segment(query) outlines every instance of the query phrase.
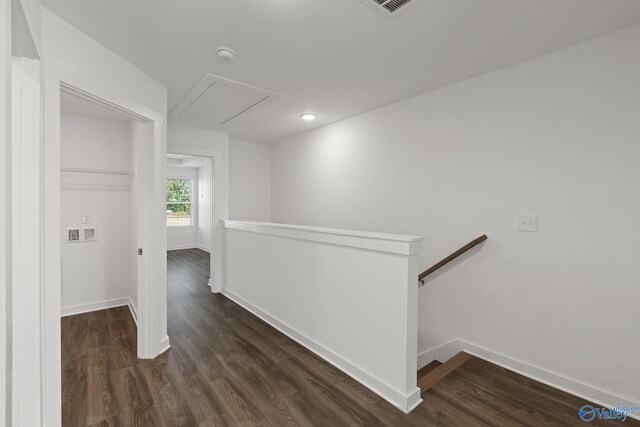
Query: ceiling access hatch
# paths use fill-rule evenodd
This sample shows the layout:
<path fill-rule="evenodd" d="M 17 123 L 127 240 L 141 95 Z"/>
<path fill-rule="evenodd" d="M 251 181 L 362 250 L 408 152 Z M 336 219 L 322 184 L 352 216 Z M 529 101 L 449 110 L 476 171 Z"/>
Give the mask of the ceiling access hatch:
<path fill-rule="evenodd" d="M 210 74 L 206 74 L 203 78 L 171 113 L 171 117 L 196 121 L 219 126 L 223 125 L 237 117 L 279 95 L 273 92 Z"/>

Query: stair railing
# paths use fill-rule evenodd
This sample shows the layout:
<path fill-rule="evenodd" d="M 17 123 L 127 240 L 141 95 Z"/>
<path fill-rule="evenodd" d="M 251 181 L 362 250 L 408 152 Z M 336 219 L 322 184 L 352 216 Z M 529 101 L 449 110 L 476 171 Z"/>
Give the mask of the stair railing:
<path fill-rule="evenodd" d="M 450 255 L 440 261 L 422 273 L 418 276 L 418 280 L 423 286 L 425 278 L 434 272 L 450 262 L 461 255 L 488 239 L 487 235 L 482 235 L 456 251 Z"/>

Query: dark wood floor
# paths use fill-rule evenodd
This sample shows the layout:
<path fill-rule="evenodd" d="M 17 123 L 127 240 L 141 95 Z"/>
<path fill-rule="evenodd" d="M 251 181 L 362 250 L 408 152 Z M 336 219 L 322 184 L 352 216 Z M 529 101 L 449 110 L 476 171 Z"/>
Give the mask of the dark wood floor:
<path fill-rule="evenodd" d="M 169 251 L 168 258 L 169 297 L 168 304 L 169 332 L 172 348 L 155 360 L 137 360 L 136 355 L 136 328 L 128 310 L 124 307 L 67 317 L 62 320 L 63 374 L 63 426 L 286 426 L 506 426 L 583 425 L 578 416 L 578 408 L 587 402 L 475 358 L 467 362 L 423 395 L 424 402 L 407 416 L 361 385 L 224 297 L 211 294 L 208 285 L 208 254 L 199 250 Z M 640 426 L 638 422 L 629 419 L 624 425 Z M 589 425 L 607 425 L 594 421 Z"/>

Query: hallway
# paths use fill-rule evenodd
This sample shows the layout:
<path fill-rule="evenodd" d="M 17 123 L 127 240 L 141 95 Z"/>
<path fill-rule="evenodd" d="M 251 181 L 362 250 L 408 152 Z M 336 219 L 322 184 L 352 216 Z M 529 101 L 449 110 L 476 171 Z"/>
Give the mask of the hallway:
<path fill-rule="evenodd" d="M 211 294 L 208 285 L 208 254 L 198 249 L 168 251 L 168 314 L 171 349 L 155 360 L 137 360 L 136 355 L 136 328 L 127 306 L 62 318 L 63 384 L 63 426 L 239 426 L 258 425 L 341 426 L 345 425 L 434 426 L 475 425 L 579 425 L 578 408 L 587 402 L 475 358 L 444 379 L 423 396 L 424 402 L 409 415 L 405 415 L 367 389 L 226 298 Z M 625 423 L 631 426 L 640 424 L 629 418 Z"/>

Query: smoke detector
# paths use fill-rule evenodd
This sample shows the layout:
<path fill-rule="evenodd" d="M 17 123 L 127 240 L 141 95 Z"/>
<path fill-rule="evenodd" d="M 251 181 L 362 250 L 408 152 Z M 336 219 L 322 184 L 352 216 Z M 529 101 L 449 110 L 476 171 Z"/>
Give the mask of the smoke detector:
<path fill-rule="evenodd" d="M 226 61 L 230 61 L 234 59 L 235 55 L 236 54 L 234 50 L 228 47 L 223 46 L 219 46 L 216 50 L 217 56 L 222 59 Z"/>

